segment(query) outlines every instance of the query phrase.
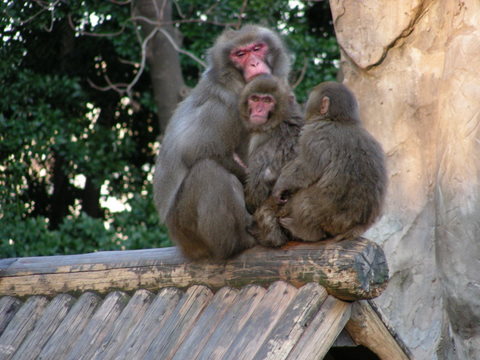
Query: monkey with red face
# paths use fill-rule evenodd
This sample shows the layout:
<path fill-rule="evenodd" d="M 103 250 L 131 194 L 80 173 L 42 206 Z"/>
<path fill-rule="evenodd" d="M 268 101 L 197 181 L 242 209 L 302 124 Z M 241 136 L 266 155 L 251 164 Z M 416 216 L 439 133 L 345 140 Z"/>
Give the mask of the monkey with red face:
<path fill-rule="evenodd" d="M 161 220 L 166 224 L 172 239 L 181 249 L 185 255 L 193 259 L 204 258 L 227 258 L 255 244 L 255 240 L 246 230 L 252 221 L 250 214 L 246 211 L 242 183 L 245 178 L 245 169 L 234 158 L 236 153 L 244 161 L 248 142 L 248 132 L 239 118 L 237 108 L 238 98 L 245 85 L 257 76 L 263 74 L 271 74 L 286 80 L 290 67 L 289 58 L 280 37 L 269 29 L 248 24 L 239 30 L 227 30 L 221 34 L 208 53 L 208 67 L 197 85 L 186 99 L 179 104 L 167 127 L 160 151 L 157 158 L 154 179 L 154 198 Z"/>
<path fill-rule="evenodd" d="M 245 186 L 245 193 L 247 209 L 254 215 L 254 223 L 248 230 L 256 236 L 260 244 L 271 245 L 282 241 L 285 235 L 279 225 L 276 216 L 276 211 L 278 207 L 274 201 L 267 201 L 283 166 L 296 156 L 298 138 L 303 122 L 301 110 L 292 92 L 287 83 L 267 74 L 254 78 L 244 89 L 240 98 L 239 108 L 241 117 L 251 135 L 249 146 L 247 179 Z"/>
<path fill-rule="evenodd" d="M 249 144 L 247 165 L 248 169 L 245 191 L 247 209 L 252 213 L 267 199 L 283 165 L 294 156 L 297 139 L 302 123 L 301 112 L 297 103 L 287 84 L 270 75 L 263 75 L 257 77 L 246 86 L 241 95 L 239 105 L 240 116 L 251 135 Z"/>

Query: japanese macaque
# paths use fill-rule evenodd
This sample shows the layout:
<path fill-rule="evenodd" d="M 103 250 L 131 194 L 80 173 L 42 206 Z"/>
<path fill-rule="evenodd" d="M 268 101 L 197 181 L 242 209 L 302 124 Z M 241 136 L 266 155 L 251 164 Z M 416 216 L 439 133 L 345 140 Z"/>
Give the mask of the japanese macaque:
<path fill-rule="evenodd" d="M 271 193 L 273 186 L 279 175 L 281 169 L 287 162 L 295 157 L 298 137 L 303 121 L 301 111 L 288 85 L 275 77 L 267 75 L 254 78 L 244 89 L 240 98 L 240 115 L 251 135 L 249 144 L 247 165 L 248 171 L 245 187 L 245 195 L 247 208 L 252 214 L 266 200 Z"/>
<path fill-rule="evenodd" d="M 359 115 L 358 105 L 354 94 L 343 84 L 332 82 L 324 82 L 313 88 L 306 105 L 305 124 L 302 129 L 299 140 L 298 156 L 283 168 L 273 190 L 273 198 L 281 206 L 277 213 L 279 223 L 296 239 L 307 241 L 315 241 L 331 238 L 335 241 L 356 238 L 368 229 L 380 215 L 384 201 L 387 183 L 384 153 L 379 143 L 362 126 Z M 279 246 L 289 238 L 285 236 L 270 245 Z"/>
<path fill-rule="evenodd" d="M 240 165 L 245 158 L 248 141 L 248 131 L 240 119 L 238 111 L 238 98 L 245 85 L 257 76 L 263 74 L 271 74 L 283 79 L 287 78 L 290 67 L 289 58 L 280 37 L 269 29 L 248 24 L 239 30 L 227 30 L 222 33 L 208 53 L 208 67 L 197 85 L 186 99 L 179 104 L 168 125 L 156 163 L 154 179 L 154 198 L 161 220 L 166 224 L 172 239 L 181 249 L 186 256 L 192 259 L 207 258 L 224 259 L 254 245 L 256 241 L 247 231 L 252 219 L 245 206 L 242 182 L 245 178 L 245 169 Z"/>

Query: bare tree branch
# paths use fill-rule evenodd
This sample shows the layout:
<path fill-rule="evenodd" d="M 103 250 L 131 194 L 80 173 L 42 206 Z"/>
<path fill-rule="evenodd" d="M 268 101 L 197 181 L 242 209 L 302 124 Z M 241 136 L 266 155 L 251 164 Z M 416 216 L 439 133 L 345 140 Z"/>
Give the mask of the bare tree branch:
<path fill-rule="evenodd" d="M 168 40 L 175 49 L 178 52 L 188 56 L 194 60 L 205 68 L 207 67 L 206 63 L 204 62 L 192 53 L 182 49 L 179 47 L 177 45 L 173 38 L 171 37 L 169 33 L 162 28 L 158 28 L 157 30 L 163 34 Z"/>
<path fill-rule="evenodd" d="M 302 69 L 300 74 L 296 81 L 292 86 L 293 89 L 295 89 L 303 80 L 307 70 L 308 66 L 308 58 L 306 57 L 304 57 L 304 61 Z"/>

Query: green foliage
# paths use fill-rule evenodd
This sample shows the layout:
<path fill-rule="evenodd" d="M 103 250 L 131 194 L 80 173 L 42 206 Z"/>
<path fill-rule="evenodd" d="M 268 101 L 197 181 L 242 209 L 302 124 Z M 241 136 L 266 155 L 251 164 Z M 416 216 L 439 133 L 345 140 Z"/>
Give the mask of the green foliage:
<path fill-rule="evenodd" d="M 129 96 L 120 89 L 103 89 L 112 84 L 129 84 L 136 77 L 141 56 L 141 36 L 138 28 L 132 20 L 131 3 L 88 0 L 76 2 L 8 0 L 0 4 L 0 82 L 3 86 L 0 98 L 0 258 L 5 257 L 84 253 L 93 251 L 171 246 L 165 227 L 159 224 L 152 200 L 151 176 L 159 131 L 148 66 L 144 71 Z M 183 48 L 201 58 L 219 33 L 227 26 L 235 27 L 247 23 L 258 23 L 280 30 L 293 55 L 292 84 L 303 79 L 295 90 L 299 100 L 304 102 L 308 90 L 320 81 L 334 79 L 337 71 L 334 63 L 339 57 L 327 2 L 287 2 L 252 0 L 246 3 L 242 0 L 211 2 L 190 0 L 173 3 L 175 25 L 183 35 Z M 194 86 L 204 68 L 182 53 L 180 62 L 187 85 Z M 114 212 L 105 205 L 105 201 L 113 197 L 121 200 L 124 208 Z"/>

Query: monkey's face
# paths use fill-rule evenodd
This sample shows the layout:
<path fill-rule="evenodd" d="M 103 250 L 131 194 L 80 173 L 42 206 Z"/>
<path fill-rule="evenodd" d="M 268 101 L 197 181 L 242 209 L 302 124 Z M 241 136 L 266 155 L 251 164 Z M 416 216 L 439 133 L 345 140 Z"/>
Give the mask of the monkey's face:
<path fill-rule="evenodd" d="M 269 119 L 274 110 L 275 106 L 275 99 L 269 94 L 253 94 L 248 97 L 248 107 L 249 123 L 254 126 L 260 126 L 266 123 Z"/>
<path fill-rule="evenodd" d="M 269 51 L 268 45 L 264 42 L 261 41 L 248 44 L 244 46 L 238 46 L 232 49 L 229 55 L 229 58 L 237 69 L 241 70 L 245 81 L 248 82 L 256 76 L 263 74 L 271 74 L 271 70 L 266 61 L 266 58 Z"/>

